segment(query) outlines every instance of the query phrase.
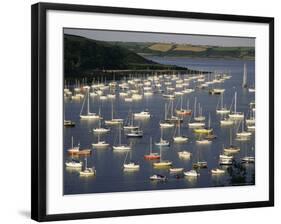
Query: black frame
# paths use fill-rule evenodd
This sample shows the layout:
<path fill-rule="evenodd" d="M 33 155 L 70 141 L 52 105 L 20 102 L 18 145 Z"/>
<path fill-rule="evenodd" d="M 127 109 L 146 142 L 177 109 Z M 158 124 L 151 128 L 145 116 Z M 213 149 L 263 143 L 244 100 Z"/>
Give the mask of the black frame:
<path fill-rule="evenodd" d="M 31 138 L 32 147 L 31 162 L 31 174 L 32 178 L 31 183 L 31 218 L 37 221 L 48 221 L 78 219 L 126 216 L 139 215 L 169 213 L 188 212 L 196 211 L 229 209 L 263 207 L 274 206 L 274 18 L 268 17 L 259 17 L 235 15 L 216 14 L 175 11 L 153 10 L 148 9 L 126 8 L 80 5 L 48 3 L 38 3 L 32 5 L 31 22 L 32 27 L 31 32 L 32 41 L 31 54 L 32 63 L 31 68 L 32 75 L 31 106 L 31 125 L 32 129 Z M 224 21 L 263 23 L 269 25 L 269 161 L 269 201 L 264 201 L 235 203 L 189 206 L 165 207 L 142 209 L 123 210 L 62 214 L 46 215 L 46 129 L 47 125 L 46 116 L 46 14 L 47 10 L 62 10 L 66 11 L 104 13 L 132 15 L 153 16 L 159 16 L 173 18 L 182 18 L 203 19 Z"/>

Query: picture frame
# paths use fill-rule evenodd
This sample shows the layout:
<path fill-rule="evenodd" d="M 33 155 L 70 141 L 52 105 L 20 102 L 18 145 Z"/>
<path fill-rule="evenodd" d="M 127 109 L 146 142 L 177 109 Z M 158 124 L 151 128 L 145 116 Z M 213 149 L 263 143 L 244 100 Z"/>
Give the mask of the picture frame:
<path fill-rule="evenodd" d="M 31 66 L 32 88 L 31 124 L 32 130 L 31 137 L 32 148 L 31 161 L 31 182 L 31 218 L 37 221 L 49 221 L 109 217 L 141 215 L 186 212 L 245 208 L 274 206 L 274 18 L 234 15 L 172 11 L 145 9 L 110 7 L 82 5 L 47 3 L 37 3 L 32 6 L 31 24 L 32 26 L 32 40 L 31 56 L 32 62 Z M 268 59 L 266 62 L 268 66 L 267 74 L 263 74 L 268 78 L 268 86 L 265 88 L 268 93 L 268 106 L 266 110 L 268 114 L 268 119 L 266 122 L 268 133 L 265 134 L 268 138 L 267 152 L 268 158 L 268 181 L 266 184 L 267 200 L 260 200 L 236 202 L 189 205 L 176 205 L 170 206 L 161 205 L 152 208 L 116 209 L 97 211 L 76 212 L 48 213 L 48 195 L 50 192 L 48 188 L 48 160 L 53 159 L 48 156 L 48 128 L 49 122 L 48 109 L 49 103 L 47 99 L 48 95 L 48 77 L 47 73 L 48 67 L 48 57 L 47 53 L 48 43 L 48 27 L 50 25 L 47 14 L 51 11 L 57 13 L 65 12 L 70 13 L 79 13 L 87 15 L 93 13 L 107 15 L 121 15 L 130 18 L 134 17 L 157 18 L 165 18 L 166 20 L 181 19 L 197 20 L 202 22 L 211 21 L 216 22 L 243 23 L 247 23 L 267 26 L 269 32 L 264 35 L 268 37 Z"/>

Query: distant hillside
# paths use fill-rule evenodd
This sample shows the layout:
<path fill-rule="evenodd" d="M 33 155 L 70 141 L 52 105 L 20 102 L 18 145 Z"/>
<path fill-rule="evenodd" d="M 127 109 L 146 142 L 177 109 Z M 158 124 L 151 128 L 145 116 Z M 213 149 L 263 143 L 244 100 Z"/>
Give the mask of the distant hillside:
<path fill-rule="evenodd" d="M 140 55 L 146 55 L 146 54 L 158 56 L 167 56 L 190 57 L 198 57 L 221 58 L 233 58 L 250 59 L 254 59 L 255 55 L 255 47 L 227 47 L 195 45 L 186 44 L 164 43 L 158 43 L 126 42 L 111 42 L 116 46 L 121 46 L 126 48 Z"/>
<path fill-rule="evenodd" d="M 170 69 L 183 69 L 175 66 L 162 65 L 152 61 L 148 60 L 132 51 L 126 47 L 119 45 L 112 44 L 107 42 L 93 40 L 82 37 L 64 34 L 64 69 L 66 77 L 73 76 L 81 75 L 92 72 L 96 70 L 113 69 Z"/>

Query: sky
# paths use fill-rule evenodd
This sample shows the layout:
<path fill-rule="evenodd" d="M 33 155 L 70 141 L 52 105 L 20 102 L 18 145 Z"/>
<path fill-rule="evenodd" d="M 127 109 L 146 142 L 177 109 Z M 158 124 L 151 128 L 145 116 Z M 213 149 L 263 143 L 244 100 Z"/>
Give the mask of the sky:
<path fill-rule="evenodd" d="M 184 34 L 155 33 L 141 32 L 114 31 L 106 30 L 75 29 L 65 28 L 64 31 L 65 34 L 69 34 L 76 35 L 92 39 L 104 41 L 111 41 L 134 42 L 150 42 L 173 43 L 181 44 L 204 45 L 221 46 L 230 47 L 232 46 L 235 47 L 237 46 L 244 47 L 242 46 L 251 47 L 255 46 L 255 38 L 241 37 L 212 36 Z"/>

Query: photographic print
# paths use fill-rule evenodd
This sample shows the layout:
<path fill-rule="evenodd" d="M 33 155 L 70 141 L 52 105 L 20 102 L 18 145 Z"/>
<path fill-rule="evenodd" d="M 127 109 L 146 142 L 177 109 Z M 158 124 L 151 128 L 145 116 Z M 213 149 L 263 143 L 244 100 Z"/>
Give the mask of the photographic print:
<path fill-rule="evenodd" d="M 158 33 L 86 29 L 63 28 L 64 91 L 64 144 L 62 149 L 63 157 L 63 191 L 65 195 L 78 194 L 138 191 L 221 187 L 255 185 L 255 37 L 214 36 L 190 34 Z"/>

